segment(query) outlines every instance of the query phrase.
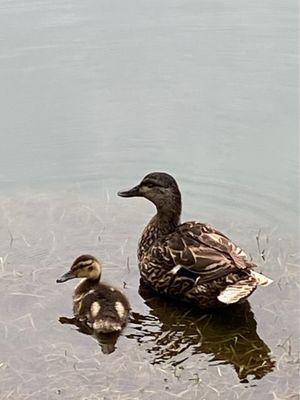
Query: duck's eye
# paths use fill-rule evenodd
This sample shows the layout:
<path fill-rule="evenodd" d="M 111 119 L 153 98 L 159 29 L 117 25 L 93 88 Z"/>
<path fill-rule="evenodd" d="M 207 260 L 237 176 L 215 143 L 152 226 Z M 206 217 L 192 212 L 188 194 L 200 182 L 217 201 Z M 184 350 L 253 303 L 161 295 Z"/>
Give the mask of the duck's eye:
<path fill-rule="evenodd" d="M 155 185 L 156 184 L 150 182 L 145 185 L 149 188 L 153 188 Z"/>
<path fill-rule="evenodd" d="M 93 270 L 93 266 L 89 266 L 88 268 L 88 272 L 89 270 L 90 272 Z"/>

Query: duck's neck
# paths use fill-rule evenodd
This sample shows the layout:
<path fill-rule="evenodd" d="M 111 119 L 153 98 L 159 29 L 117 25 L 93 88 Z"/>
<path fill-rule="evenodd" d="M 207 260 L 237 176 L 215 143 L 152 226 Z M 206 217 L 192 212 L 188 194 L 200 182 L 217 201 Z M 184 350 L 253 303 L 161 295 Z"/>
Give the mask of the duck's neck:
<path fill-rule="evenodd" d="M 91 278 L 83 278 L 76 287 L 75 289 L 75 293 L 79 294 L 80 293 L 86 292 L 99 284 L 101 276 L 100 274 L 97 278 L 89 279 Z"/>
<path fill-rule="evenodd" d="M 145 228 L 141 237 L 139 247 L 139 258 L 154 244 L 156 240 L 173 232 L 180 223 L 181 207 L 181 199 L 179 195 L 178 197 L 168 202 L 164 202 L 160 204 L 156 204 L 157 212 L 155 216 L 151 219 Z"/>

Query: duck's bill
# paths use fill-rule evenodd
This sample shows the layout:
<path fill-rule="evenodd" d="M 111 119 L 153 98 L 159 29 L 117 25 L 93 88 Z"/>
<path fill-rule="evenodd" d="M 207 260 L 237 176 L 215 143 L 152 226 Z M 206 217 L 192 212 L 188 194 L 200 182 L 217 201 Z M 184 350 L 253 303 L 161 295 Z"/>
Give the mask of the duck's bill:
<path fill-rule="evenodd" d="M 62 283 L 68 281 L 68 280 L 76 278 L 75 274 L 71 271 L 70 271 L 66 273 L 56 280 L 57 283 Z"/>
<path fill-rule="evenodd" d="M 136 186 L 129 190 L 121 191 L 118 192 L 118 196 L 123 197 L 134 197 L 141 196 L 140 191 L 139 185 Z"/>

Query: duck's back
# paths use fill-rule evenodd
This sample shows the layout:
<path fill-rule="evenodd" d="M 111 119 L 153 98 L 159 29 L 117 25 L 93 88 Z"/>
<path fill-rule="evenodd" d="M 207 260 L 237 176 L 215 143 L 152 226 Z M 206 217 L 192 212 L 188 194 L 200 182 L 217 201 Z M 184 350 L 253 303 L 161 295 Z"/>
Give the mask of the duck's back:
<path fill-rule="evenodd" d="M 98 283 L 94 285 L 89 282 L 84 282 L 76 288 L 73 299 L 74 303 L 74 314 L 81 320 L 97 332 L 102 332 L 104 333 L 120 331 L 126 322 L 130 308 L 129 303 L 125 296 L 117 289 L 103 283 Z"/>
<path fill-rule="evenodd" d="M 257 266 L 248 259 L 246 254 L 227 237 L 207 224 L 191 221 L 180 225 L 170 234 L 157 238 L 153 245 L 149 246 L 146 252 L 139 252 L 140 268 L 142 279 L 160 292 L 189 301 L 196 302 L 198 306 L 211 307 L 220 306 L 223 300 L 225 304 L 246 299 L 255 289 L 258 284 L 256 276 L 260 275 L 251 270 Z M 218 298 L 227 288 L 227 292 L 222 297 Z"/>

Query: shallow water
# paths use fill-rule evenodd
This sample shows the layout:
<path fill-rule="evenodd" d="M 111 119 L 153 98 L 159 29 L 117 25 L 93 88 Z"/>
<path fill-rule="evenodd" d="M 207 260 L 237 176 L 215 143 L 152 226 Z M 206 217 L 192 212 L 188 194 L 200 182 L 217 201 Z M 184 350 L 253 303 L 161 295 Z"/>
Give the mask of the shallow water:
<path fill-rule="evenodd" d="M 229 1 L 225 4 L 215 1 L 123 2 L 119 1 L 57 2 L 59 1 L 0 1 L 1 79 L 0 160 L 0 289 L 2 294 L 0 321 L 0 399 L 175 399 L 296 399 L 298 395 L 299 335 L 298 156 L 297 139 L 298 118 L 297 83 L 297 3 L 293 1 Z M 136 258 L 137 241 L 142 228 L 153 213 L 153 207 L 141 199 L 116 198 L 116 191 L 136 184 L 147 171 L 165 170 L 175 175 L 182 189 L 184 209 L 183 220 L 194 218 L 209 222 L 234 239 L 260 264 L 260 270 L 275 280 L 273 286 L 256 290 L 245 305 L 222 312 L 206 313 L 167 301 L 140 287 Z M 98 343 L 97 338 L 80 333 L 74 326 L 60 324 L 58 318 L 71 316 L 72 282 L 59 286 L 54 282 L 69 266 L 75 257 L 83 253 L 92 253 L 105 263 L 104 280 L 124 288 L 133 309 L 128 325 L 115 344 Z"/>

